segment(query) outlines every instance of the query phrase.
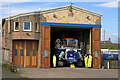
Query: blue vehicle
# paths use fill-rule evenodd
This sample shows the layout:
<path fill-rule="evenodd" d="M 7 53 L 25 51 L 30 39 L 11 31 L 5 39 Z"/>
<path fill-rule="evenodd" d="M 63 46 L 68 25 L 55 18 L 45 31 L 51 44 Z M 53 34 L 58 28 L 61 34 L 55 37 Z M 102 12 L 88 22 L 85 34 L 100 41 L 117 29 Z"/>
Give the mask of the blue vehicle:
<path fill-rule="evenodd" d="M 56 47 L 55 47 L 58 51 L 58 66 L 63 66 L 65 62 L 66 63 L 73 64 L 77 63 L 78 66 L 82 60 L 83 63 L 83 59 L 82 50 L 78 48 L 78 40 L 77 40 L 73 38 L 62 38 L 64 39 L 59 40 L 61 39 L 57 39 L 56 42 Z"/>

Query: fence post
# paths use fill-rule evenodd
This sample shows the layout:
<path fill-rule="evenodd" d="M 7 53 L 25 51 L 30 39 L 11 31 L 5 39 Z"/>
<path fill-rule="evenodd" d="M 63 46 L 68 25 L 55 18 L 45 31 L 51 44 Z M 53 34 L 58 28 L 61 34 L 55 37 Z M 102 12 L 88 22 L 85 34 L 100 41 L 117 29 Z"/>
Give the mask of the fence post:
<path fill-rule="evenodd" d="M 20 74 L 21 72 L 21 63 L 20 65 Z"/>
<path fill-rule="evenodd" d="M 108 60 L 107 65 L 108 70 L 109 68 L 110 65 L 108 64 L 110 64 Z"/>

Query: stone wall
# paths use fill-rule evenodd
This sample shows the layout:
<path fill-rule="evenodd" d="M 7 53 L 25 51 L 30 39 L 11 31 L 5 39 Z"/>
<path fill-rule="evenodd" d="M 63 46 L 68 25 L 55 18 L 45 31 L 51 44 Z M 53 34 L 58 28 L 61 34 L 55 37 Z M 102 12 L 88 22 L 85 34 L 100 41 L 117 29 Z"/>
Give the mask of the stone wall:
<path fill-rule="evenodd" d="M 64 23 L 69 23 L 84 24 L 99 24 L 100 26 L 101 22 L 101 17 L 96 16 L 88 14 L 84 12 L 73 10 L 72 12 L 73 16 L 68 16 L 72 13 L 68 10 L 64 10 L 60 11 L 51 13 L 43 14 L 42 17 L 42 21 L 45 22 L 49 22 Z M 89 16 L 89 19 L 87 19 L 87 16 Z M 52 17 L 55 15 L 57 17 Z"/>

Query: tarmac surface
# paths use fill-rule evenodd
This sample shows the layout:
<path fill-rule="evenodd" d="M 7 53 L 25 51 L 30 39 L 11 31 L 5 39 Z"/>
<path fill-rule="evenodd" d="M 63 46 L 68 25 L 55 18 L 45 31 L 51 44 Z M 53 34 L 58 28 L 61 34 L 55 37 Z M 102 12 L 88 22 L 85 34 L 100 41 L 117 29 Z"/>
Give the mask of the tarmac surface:
<path fill-rule="evenodd" d="M 20 72 L 19 76 L 30 78 L 118 78 L 118 69 L 96 69 L 90 68 L 92 69 L 80 68 L 73 68 L 75 69 L 67 68 L 46 68 L 48 69 L 40 68 L 22 68 L 21 73 Z"/>

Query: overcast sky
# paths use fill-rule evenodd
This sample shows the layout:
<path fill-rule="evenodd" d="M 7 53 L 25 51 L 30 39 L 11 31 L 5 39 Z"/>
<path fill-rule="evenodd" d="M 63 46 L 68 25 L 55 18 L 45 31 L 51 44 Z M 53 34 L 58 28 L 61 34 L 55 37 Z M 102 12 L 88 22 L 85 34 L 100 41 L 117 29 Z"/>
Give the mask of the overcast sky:
<path fill-rule="evenodd" d="M 106 39 L 107 41 L 109 37 L 111 38 L 112 42 L 117 43 L 118 41 L 118 1 L 114 0 L 104 0 L 101 2 L 96 2 L 96 0 L 89 0 L 89 3 L 88 1 L 87 3 L 88 0 L 83 0 L 85 1 L 87 2 L 75 2 L 74 3 L 74 5 L 79 7 L 83 8 L 96 12 L 103 14 L 102 19 L 102 23 L 101 36 L 101 40 L 103 40 L 103 30 L 106 30 Z M 33 0 L 11 0 L 11 6 L 10 11 L 11 9 L 10 14 L 11 16 L 17 14 L 25 12 L 35 11 L 39 10 L 39 8 L 42 10 L 58 7 L 63 6 L 69 5 L 70 3 L 70 1 L 75 1 L 76 0 L 71 0 L 68 2 L 40 2 L 36 0 L 33 3 Z M 2 10 L 2 15 L 0 15 L 0 19 L 2 19 L 4 17 L 8 16 L 8 0 L 4 0 L 4 3 L 3 1 L 1 6 L 0 4 L 0 13 Z M 67 0 L 63 0 L 65 1 Z M 83 1 L 81 0 L 79 0 L 81 1 Z M 91 1 L 93 2 L 90 2 Z"/>

